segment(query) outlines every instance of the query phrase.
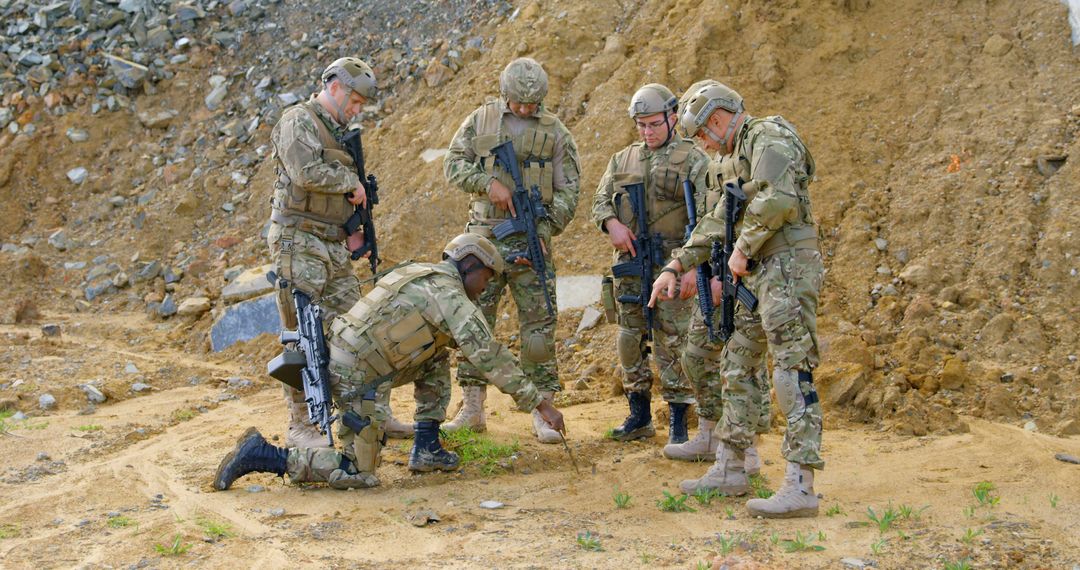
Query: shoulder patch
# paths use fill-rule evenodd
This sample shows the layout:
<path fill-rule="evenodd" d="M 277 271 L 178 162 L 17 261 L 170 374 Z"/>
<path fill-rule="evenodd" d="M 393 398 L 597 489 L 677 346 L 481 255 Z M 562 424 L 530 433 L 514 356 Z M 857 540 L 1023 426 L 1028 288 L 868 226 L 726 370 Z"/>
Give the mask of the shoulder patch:
<path fill-rule="evenodd" d="M 781 176 L 785 173 L 792 163 L 790 158 L 778 152 L 769 145 L 761 155 L 757 162 L 753 167 L 753 178 L 759 180 L 763 180 L 768 182 L 772 185 L 776 185 Z"/>

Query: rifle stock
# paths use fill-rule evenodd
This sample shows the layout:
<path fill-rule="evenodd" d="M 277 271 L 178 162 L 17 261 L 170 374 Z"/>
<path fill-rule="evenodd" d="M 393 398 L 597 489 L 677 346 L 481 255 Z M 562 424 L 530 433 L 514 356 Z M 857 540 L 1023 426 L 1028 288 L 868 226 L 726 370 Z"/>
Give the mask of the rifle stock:
<path fill-rule="evenodd" d="M 360 129 L 354 129 L 347 132 L 342 139 L 341 144 L 352 157 L 357 171 L 358 179 L 364 183 L 366 202 L 364 206 L 357 205 L 353 213 L 343 226 L 348 235 L 352 235 L 363 227 L 364 244 L 350 254 L 351 260 L 357 260 L 370 252 L 369 259 L 371 271 L 374 274 L 380 261 L 376 231 L 373 216 L 373 207 L 379 203 L 377 178 L 373 175 L 366 174 Z"/>

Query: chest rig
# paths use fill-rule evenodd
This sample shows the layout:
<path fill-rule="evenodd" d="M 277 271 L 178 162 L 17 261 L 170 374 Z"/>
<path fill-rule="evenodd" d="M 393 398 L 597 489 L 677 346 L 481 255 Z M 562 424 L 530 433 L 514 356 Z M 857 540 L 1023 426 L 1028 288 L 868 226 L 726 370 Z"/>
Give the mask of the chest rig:
<path fill-rule="evenodd" d="M 287 226 L 296 225 L 298 217 L 333 226 L 339 226 L 345 223 L 355 209 L 348 201 L 344 194 L 331 194 L 308 192 L 290 179 L 275 149 L 275 172 L 277 176 L 274 186 L 274 194 L 272 200 L 272 220 Z M 316 127 L 322 148 L 322 159 L 328 163 L 337 163 L 349 168 L 355 167 L 352 158 L 339 143 L 313 107 L 317 102 L 308 101 L 296 105 L 310 115 Z"/>
<path fill-rule="evenodd" d="M 515 184 L 510 174 L 495 166 L 495 161 L 491 149 L 507 140 L 512 140 L 525 188 L 529 190 L 534 186 L 538 187 L 545 205 L 551 205 L 554 189 L 553 161 L 556 141 L 556 116 L 542 109 L 533 126 L 529 126 L 516 136 L 512 136 L 503 129 L 503 117 L 508 112 L 501 101 L 489 101 L 482 106 L 476 116 L 476 136 L 472 139 L 473 150 L 481 162 L 482 168 L 513 191 Z M 473 200 L 470 209 L 471 221 L 491 225 L 511 216 L 509 211 L 495 206 L 484 197 Z"/>
<path fill-rule="evenodd" d="M 371 292 L 360 300 L 346 315 L 332 322 L 328 343 L 332 369 L 344 378 L 361 375 L 370 381 L 373 374 L 381 376 L 401 371 L 420 364 L 432 358 L 439 349 L 448 344 L 452 338 L 428 323 L 423 314 L 425 307 L 419 305 L 427 299 L 418 299 L 414 302 L 399 295 L 401 288 L 419 278 L 441 272 L 438 268 L 429 264 L 413 264 L 395 270 L 379 280 Z"/>
<path fill-rule="evenodd" d="M 651 233 L 660 233 L 665 243 L 665 254 L 669 253 L 669 249 L 681 245 L 688 218 L 681 182 L 689 178 L 691 165 L 689 158 L 694 146 L 690 140 L 680 139 L 670 143 L 667 147 L 650 153 L 646 151 L 644 143 L 634 143 L 617 159 L 612 178 L 615 189 L 612 200 L 619 221 L 628 227 L 635 228 L 637 223 L 623 186 L 641 182 L 645 184 L 647 197 L 648 223 Z"/>
<path fill-rule="evenodd" d="M 763 186 L 777 180 L 789 172 L 793 179 L 798 202 L 795 211 L 788 216 L 783 227 L 770 237 L 755 254 L 756 258 L 761 259 L 780 252 L 796 249 L 818 249 L 817 230 L 810 206 L 808 187 L 815 171 L 815 164 L 812 156 L 799 137 L 793 126 L 781 116 L 748 119 L 734 146 L 737 151 L 710 163 L 706 199 L 707 211 L 711 211 L 722 197 L 725 183 L 743 181 L 742 187 L 747 197 L 747 206 L 751 203 L 758 192 Z M 752 180 L 750 159 L 742 150 L 747 134 L 759 126 L 765 127 L 770 126 L 787 132 L 790 139 L 794 140 L 804 160 L 793 162 L 767 149 L 761 158 Z M 742 220 L 740 215 L 738 231 L 742 229 Z"/>

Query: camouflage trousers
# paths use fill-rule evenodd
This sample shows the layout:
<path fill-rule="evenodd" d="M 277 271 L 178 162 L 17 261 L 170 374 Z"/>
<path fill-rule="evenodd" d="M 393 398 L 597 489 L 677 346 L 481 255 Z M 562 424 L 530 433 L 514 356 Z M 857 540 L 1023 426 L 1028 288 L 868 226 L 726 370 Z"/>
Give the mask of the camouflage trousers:
<path fill-rule="evenodd" d="M 753 314 L 740 304 L 736 308 L 736 332 L 756 346 L 767 344 L 774 366 L 773 380 L 779 406 L 787 420 L 787 428 L 782 446 L 782 455 L 789 461 L 821 469 L 825 466 L 820 454 L 822 430 L 822 411 L 812 380 L 812 372 L 819 362 L 816 323 L 817 304 L 824 273 L 821 255 L 815 250 L 794 250 L 773 255 L 763 260 L 754 273 L 746 278 L 745 284 L 759 299 L 757 314 Z M 731 341 L 723 352 L 721 373 L 726 385 L 723 419 L 717 431 L 723 441 L 739 450 L 749 447 L 754 433 L 750 427 L 758 414 L 741 403 L 768 396 L 762 393 L 762 386 L 752 380 L 755 360 L 745 358 L 744 346 Z"/>
<path fill-rule="evenodd" d="M 533 269 L 527 265 L 507 264 L 504 272 L 494 276 L 476 302 L 494 332 L 496 325 L 496 315 L 505 291 L 509 289 L 518 310 L 520 351 L 519 363 L 526 377 L 542 392 L 555 392 L 561 390 L 558 373 L 555 346 L 555 334 L 557 319 L 555 268 L 550 255 L 546 259 L 546 286 L 551 299 L 554 316 L 548 314 L 543 290 Z M 457 375 L 460 386 L 482 386 L 487 384 L 482 374 L 471 364 L 459 357 Z M 511 253 L 525 250 L 524 240 L 515 235 L 505 240 L 496 240 L 481 229 L 469 227 L 468 231 L 484 235 L 494 243 L 504 258 Z"/>
<path fill-rule="evenodd" d="M 445 418 L 450 398 L 451 388 L 448 352 L 444 352 L 418 366 L 400 372 L 379 387 L 375 402 L 368 404 L 355 392 L 376 378 L 366 365 L 361 364 L 360 369 L 351 369 L 331 360 L 330 367 L 334 398 L 340 415 L 352 409 L 359 417 L 372 420 L 376 432 L 368 434 L 356 433 L 339 420 L 336 425 L 336 438 L 341 450 L 327 448 L 293 448 L 288 451 L 287 472 L 292 482 L 328 482 L 334 487 L 363 487 L 378 464 L 383 440 L 382 423 L 388 418 L 386 409 L 381 405 L 384 397 L 388 398 L 390 389 L 413 383 L 416 406 L 415 421 L 433 420 L 441 423 Z M 370 471 L 355 469 L 357 465 L 370 467 Z"/>
<path fill-rule="evenodd" d="M 655 358 L 661 381 L 661 395 L 667 403 L 694 403 L 694 391 L 683 370 L 680 357 L 687 336 L 692 300 L 682 300 L 678 298 L 658 303 L 654 312 L 653 340 L 651 350 Z M 653 374 L 648 357 L 650 350 L 647 338 L 647 326 L 642 305 L 634 303 L 617 303 L 619 329 L 617 339 L 617 351 L 624 375 L 623 388 L 625 392 L 649 392 L 653 384 Z M 635 276 L 615 280 L 616 297 L 625 295 L 638 296 L 641 290 L 641 280 Z"/>
<path fill-rule="evenodd" d="M 725 386 L 725 378 L 721 374 L 722 358 L 725 354 L 725 343 L 719 339 L 711 340 L 699 305 L 695 299 L 685 347 L 682 354 L 681 363 L 695 390 L 698 416 L 718 423 L 724 415 L 725 405 L 740 407 L 740 413 L 728 415 L 746 423 L 745 430 L 750 433 L 767 433 L 770 427 L 771 413 L 769 393 L 770 388 L 765 358 L 766 346 L 749 340 L 742 332 L 744 327 L 760 326 L 760 317 L 745 310 L 742 316 L 753 321 L 739 326 L 739 314 L 736 310 L 736 330 L 729 341 L 727 356 L 739 360 L 748 379 L 739 385 L 749 384 L 755 388 L 750 394 L 740 395 Z M 713 317 L 715 327 L 720 327 L 721 307 L 716 307 Z"/>
<path fill-rule="evenodd" d="M 273 269 L 278 276 L 287 280 L 294 286 L 307 293 L 324 311 L 324 328 L 328 327 L 333 318 L 348 311 L 360 299 L 360 287 L 358 279 L 353 272 L 349 258 L 350 254 L 343 243 L 325 240 L 313 234 L 271 221 L 267 238 Z M 293 331 L 297 327 L 295 307 L 290 288 L 277 289 L 276 303 L 282 326 Z M 288 386 L 284 386 L 285 397 L 298 405 L 304 402 L 303 393 Z"/>

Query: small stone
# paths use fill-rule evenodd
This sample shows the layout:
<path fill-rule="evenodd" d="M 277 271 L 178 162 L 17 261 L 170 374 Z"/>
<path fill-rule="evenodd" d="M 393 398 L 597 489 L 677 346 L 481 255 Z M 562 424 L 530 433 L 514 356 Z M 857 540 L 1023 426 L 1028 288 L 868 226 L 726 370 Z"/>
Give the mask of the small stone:
<path fill-rule="evenodd" d="M 294 104 L 299 101 L 299 97 L 293 93 L 289 92 L 285 92 L 287 93 L 282 93 L 277 96 L 279 100 L 283 106 L 289 106 Z"/>
<path fill-rule="evenodd" d="M 874 241 L 875 246 L 879 251 L 884 252 L 888 249 L 888 241 L 883 238 L 876 238 Z"/>
<path fill-rule="evenodd" d="M 70 141 L 76 143 L 86 142 L 89 138 L 89 134 L 86 130 L 72 127 L 66 130 L 66 135 Z"/>
<path fill-rule="evenodd" d="M 61 329 L 59 324 L 53 323 L 50 323 L 42 325 L 41 330 L 43 336 L 50 337 L 59 337 L 61 334 Z"/>
<path fill-rule="evenodd" d="M 73 183 L 77 185 L 81 184 L 85 181 L 88 176 L 88 172 L 86 168 L 82 167 L 77 167 L 70 170 L 66 173 L 68 179 Z"/>
<path fill-rule="evenodd" d="M 126 197 L 120 196 L 113 196 L 108 199 L 108 203 L 115 208 L 120 208 L 126 205 L 127 201 Z"/>
<path fill-rule="evenodd" d="M 181 316 L 198 316 L 208 312 L 211 308 L 210 298 L 204 297 L 189 297 L 182 302 L 178 307 L 177 314 Z"/>
<path fill-rule="evenodd" d="M 78 386 L 86 395 L 89 402 L 95 404 L 100 404 L 105 402 L 107 398 L 97 387 L 91 384 L 80 384 Z"/>
<path fill-rule="evenodd" d="M 152 390 L 151 386 L 145 383 L 141 382 L 134 382 L 131 387 L 130 390 L 137 393 Z"/>
<path fill-rule="evenodd" d="M 585 390 L 589 389 L 589 384 L 585 378 L 579 378 L 574 385 L 574 390 Z"/>
<path fill-rule="evenodd" d="M 1013 47 L 1011 42 L 1007 39 L 999 34 L 995 34 L 988 39 L 984 44 L 983 48 L 983 52 L 994 57 L 1000 57 L 1006 55 Z"/>
<path fill-rule="evenodd" d="M 265 487 L 258 485 L 251 485 L 246 488 L 246 492 L 253 493 L 260 493 L 266 491 Z"/>
<path fill-rule="evenodd" d="M 20 411 L 18 411 L 12 416 L 11 417 L 12 420 L 17 421 L 24 421 L 28 419 L 28 416 L 24 413 Z"/>
<path fill-rule="evenodd" d="M 37 454 L 36 459 L 38 461 L 49 461 L 51 460 L 51 456 L 46 452 L 42 451 Z"/>
<path fill-rule="evenodd" d="M 1063 462 L 1080 465 L 1080 457 L 1075 456 L 1070 454 L 1062 453 L 1055 454 L 1055 459 Z"/>
<path fill-rule="evenodd" d="M 221 209 L 227 213 L 231 213 L 235 211 L 235 205 L 230 202 L 226 202 L 222 204 Z"/>
<path fill-rule="evenodd" d="M 879 266 L 876 270 L 877 274 L 885 276 L 892 276 L 892 270 L 885 266 Z"/>
<path fill-rule="evenodd" d="M 65 230 L 59 229 L 51 234 L 48 239 L 48 243 L 54 247 L 59 251 L 66 251 L 70 246 L 66 236 Z"/>
<path fill-rule="evenodd" d="M 446 83 L 453 77 L 454 73 L 450 68 L 440 63 L 436 62 L 428 66 L 424 74 L 424 79 L 428 87 L 435 88 L 442 86 Z"/>
<path fill-rule="evenodd" d="M 138 119 L 144 127 L 154 129 L 167 129 L 178 114 L 176 110 L 162 110 L 155 112 L 144 111 L 137 114 Z"/>
<path fill-rule="evenodd" d="M 124 370 L 128 374 L 136 374 L 141 373 L 137 366 L 133 363 L 127 363 Z"/>
<path fill-rule="evenodd" d="M 227 95 L 227 85 L 223 84 L 213 88 L 209 94 L 205 97 L 204 102 L 207 108 L 212 111 L 217 110 Z"/>
<path fill-rule="evenodd" d="M 865 561 L 861 559 L 857 558 L 850 557 L 846 557 L 841 559 L 841 563 L 845 568 L 849 568 L 859 570 L 866 568 L 869 564 Z"/>
<path fill-rule="evenodd" d="M 1034 432 L 1038 430 L 1036 423 L 1033 421 L 1027 421 L 1024 425 L 1024 429 L 1025 431 Z"/>
<path fill-rule="evenodd" d="M 284 508 L 276 508 L 268 510 L 268 514 L 273 517 L 279 517 L 284 516 L 285 512 L 286 512 Z"/>
<path fill-rule="evenodd" d="M 579 334 L 587 330 L 590 330 L 598 325 L 603 315 L 603 313 L 591 306 L 587 306 L 583 312 L 581 320 L 576 330 L 576 334 Z"/>
<path fill-rule="evenodd" d="M 487 500 L 480 503 L 479 507 L 486 509 L 490 509 L 492 510 L 501 508 L 505 505 L 500 502 L 491 500 Z"/>
<path fill-rule="evenodd" d="M 172 294 L 168 294 L 157 309 L 159 316 L 167 318 L 176 314 L 178 309 Z"/>
<path fill-rule="evenodd" d="M 113 55 L 105 55 L 110 64 L 110 68 L 120 84 L 128 89 L 136 89 L 142 85 L 149 73 L 149 69 L 144 66 Z"/>
<path fill-rule="evenodd" d="M 231 377 L 227 379 L 227 386 L 232 389 L 249 387 L 252 385 L 252 381 L 248 379 L 239 377 Z"/>
<path fill-rule="evenodd" d="M 52 395 L 48 393 L 44 393 L 39 398 L 39 408 L 43 410 L 51 410 L 55 408 L 57 403 L 56 398 Z"/>

